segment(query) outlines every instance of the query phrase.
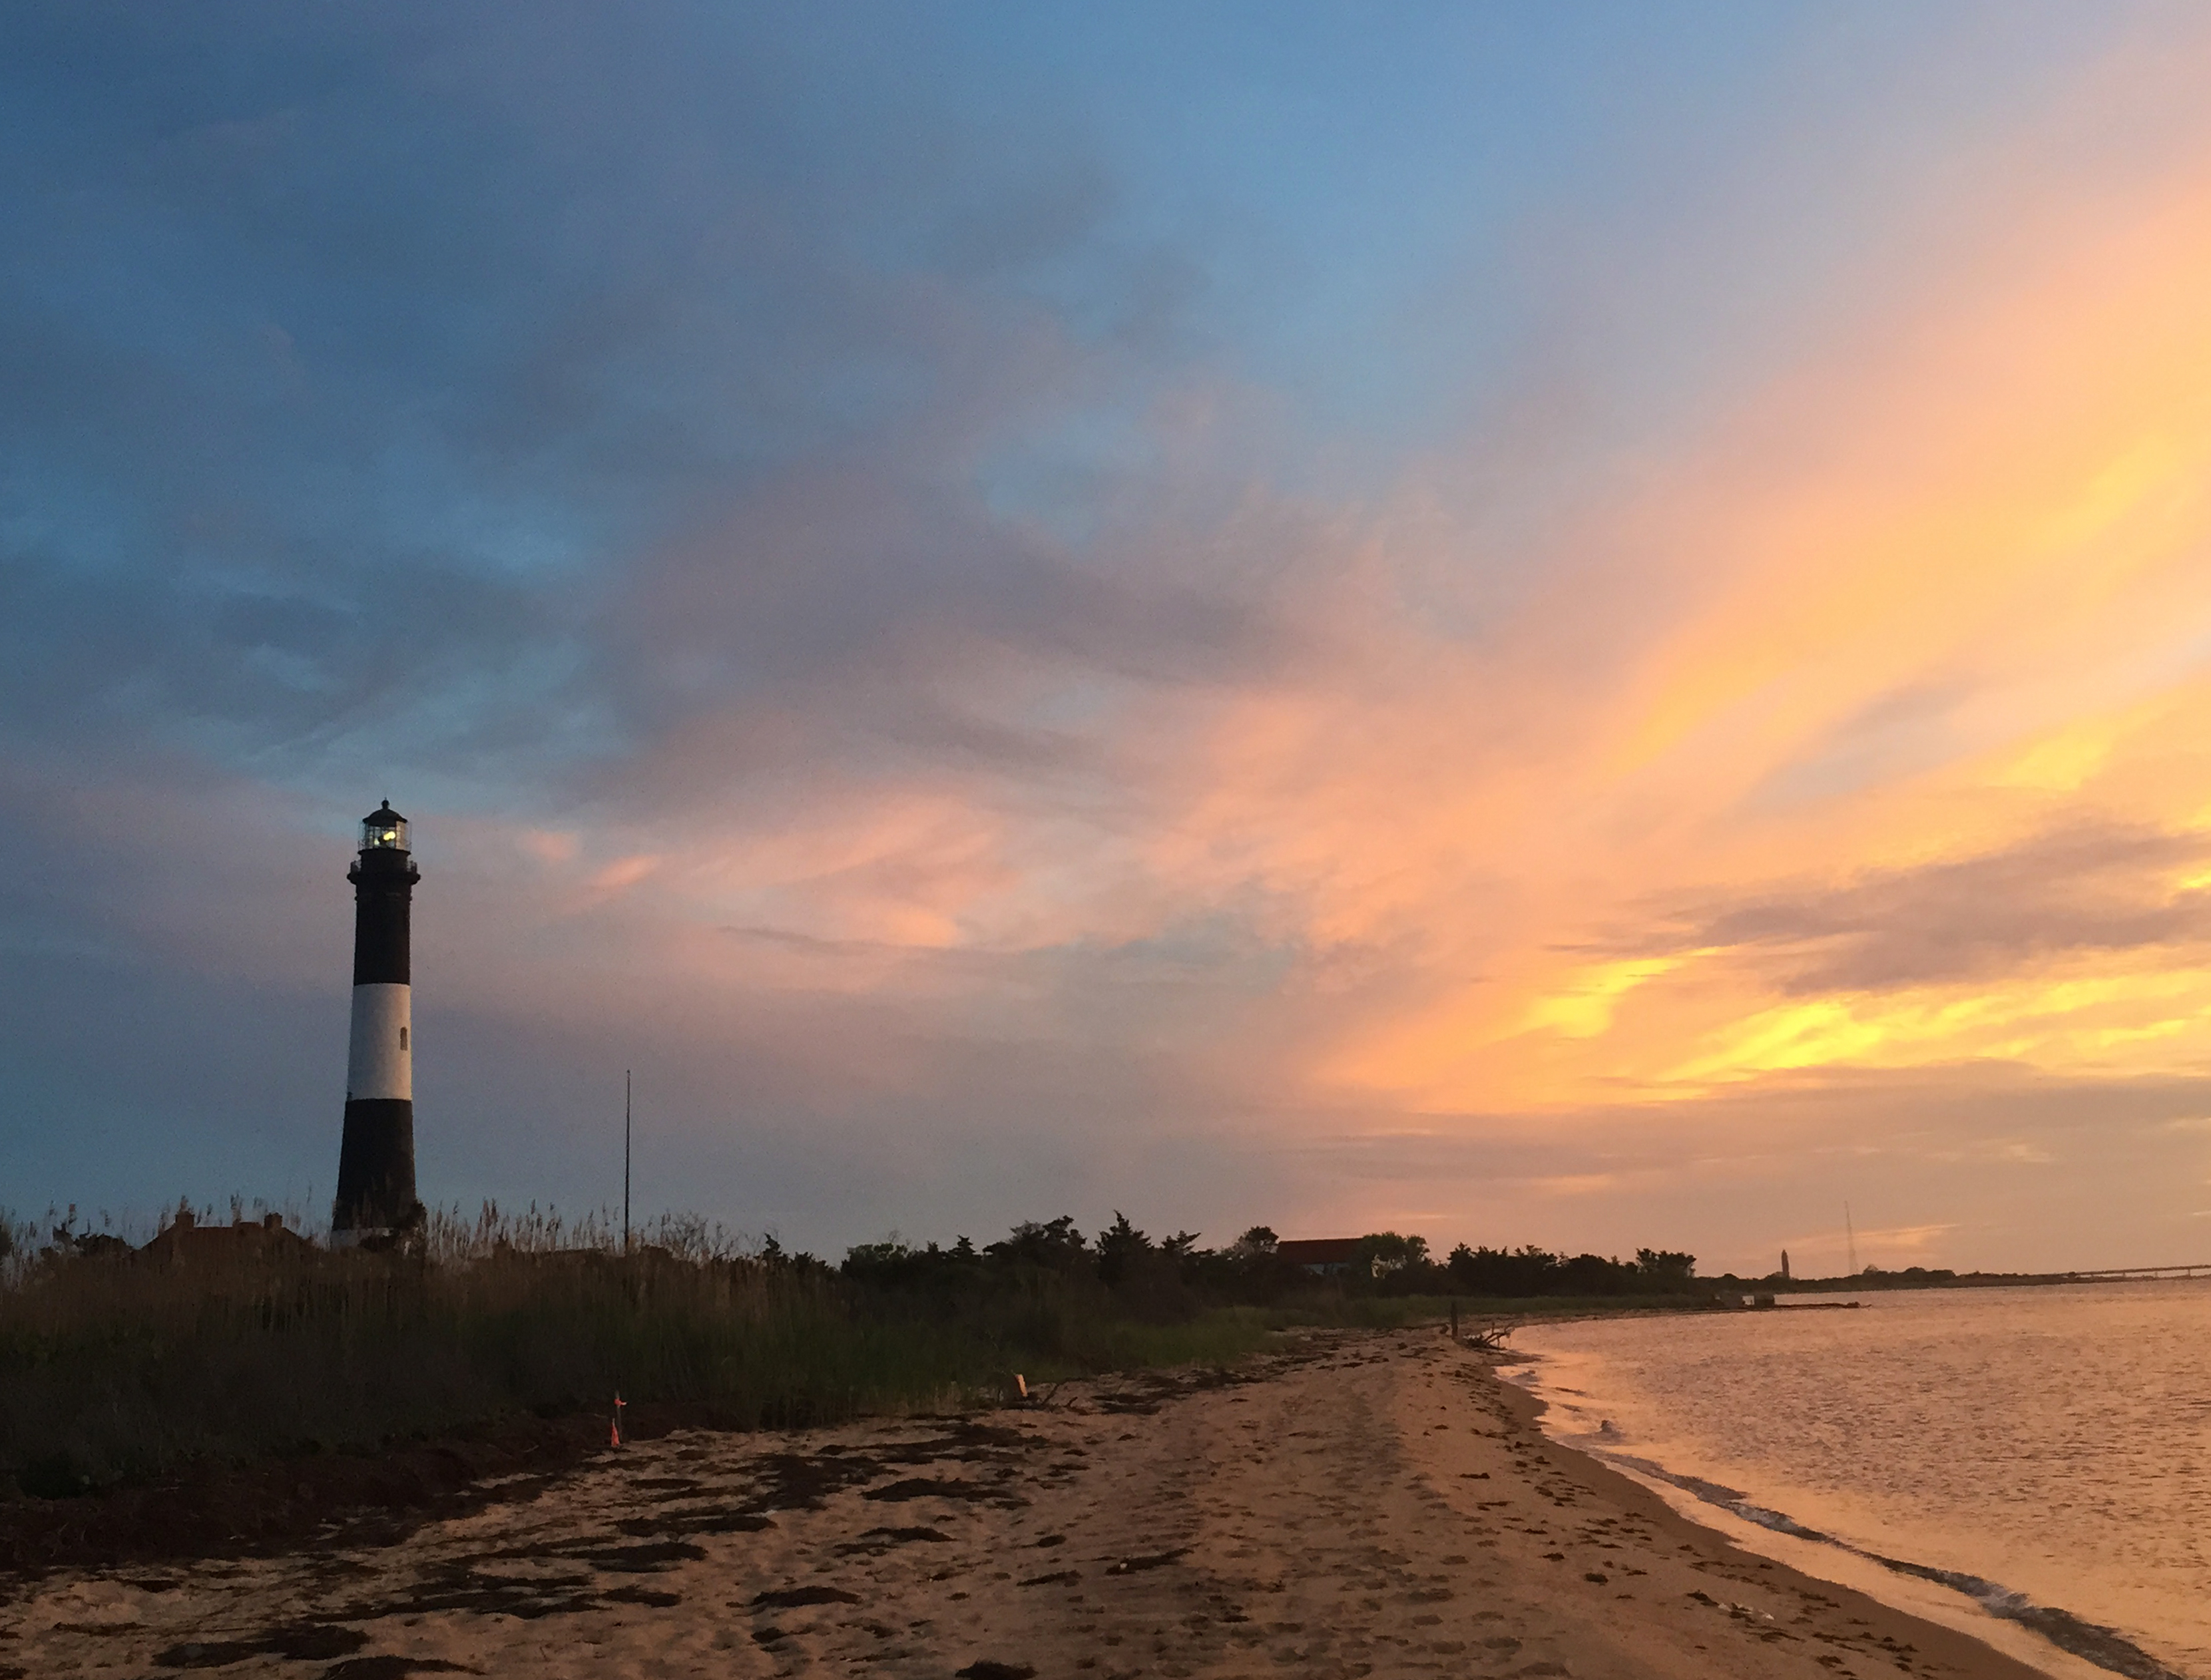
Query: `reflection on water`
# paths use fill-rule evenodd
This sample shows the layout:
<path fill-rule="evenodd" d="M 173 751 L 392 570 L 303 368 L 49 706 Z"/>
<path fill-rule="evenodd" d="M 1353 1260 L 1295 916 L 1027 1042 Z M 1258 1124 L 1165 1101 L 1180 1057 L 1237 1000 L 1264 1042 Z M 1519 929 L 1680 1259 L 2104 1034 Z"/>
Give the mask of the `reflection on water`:
<path fill-rule="evenodd" d="M 2006 1588 L 2034 1604 L 2118 1630 L 2173 1672 L 2211 1680 L 2211 1284 L 2198 1283 L 1865 1294 L 1861 1312 L 1773 1311 L 1596 1321 L 1522 1331 L 1513 1345 L 1543 1356 L 1536 1385 L 1554 1407 L 1546 1425 L 1580 1444 L 1653 1462 L 1676 1478 L 1701 1479 L 1870 1554 Z M 2092 1653 L 2107 1667 L 2128 1668 L 2123 1647 Z"/>

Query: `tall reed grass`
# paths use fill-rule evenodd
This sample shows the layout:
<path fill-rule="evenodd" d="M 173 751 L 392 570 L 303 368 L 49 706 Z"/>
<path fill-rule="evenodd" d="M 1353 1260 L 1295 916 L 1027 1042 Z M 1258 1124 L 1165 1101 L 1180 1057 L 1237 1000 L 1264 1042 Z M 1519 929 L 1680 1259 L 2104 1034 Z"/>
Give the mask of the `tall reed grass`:
<path fill-rule="evenodd" d="M 818 1261 L 741 1243 L 701 1220 L 663 1219 L 623 1249 L 611 1221 L 486 1206 L 478 1216 L 435 1215 L 417 1252 L 404 1256 L 330 1251 L 303 1243 L 204 1241 L 173 1265 L 92 1244 L 15 1242 L 0 1286 L 0 1476 L 45 1497 L 156 1477 L 195 1462 L 363 1449 L 528 1413 L 545 1417 L 609 1410 L 617 1391 L 628 1400 L 686 1403 L 732 1428 L 811 1424 L 866 1415 L 949 1409 L 1003 1394 L 1015 1370 L 1045 1378 L 1109 1368 L 1233 1357 L 1265 1342 L 1269 1326 L 1251 1313 L 1218 1312 L 1164 1325 L 1125 1320 L 1098 1288 L 1040 1272 L 938 1307 L 858 1287 Z"/>

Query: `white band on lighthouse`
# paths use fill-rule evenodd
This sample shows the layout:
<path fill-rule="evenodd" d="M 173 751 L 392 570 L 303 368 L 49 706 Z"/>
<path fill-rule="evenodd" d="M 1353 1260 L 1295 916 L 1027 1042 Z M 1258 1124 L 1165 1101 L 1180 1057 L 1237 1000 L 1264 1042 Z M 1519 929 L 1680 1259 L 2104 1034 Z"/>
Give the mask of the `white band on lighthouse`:
<path fill-rule="evenodd" d="M 353 988 L 347 1100 L 389 1099 L 412 1100 L 411 1067 L 411 988 L 405 983 L 363 983 Z"/>

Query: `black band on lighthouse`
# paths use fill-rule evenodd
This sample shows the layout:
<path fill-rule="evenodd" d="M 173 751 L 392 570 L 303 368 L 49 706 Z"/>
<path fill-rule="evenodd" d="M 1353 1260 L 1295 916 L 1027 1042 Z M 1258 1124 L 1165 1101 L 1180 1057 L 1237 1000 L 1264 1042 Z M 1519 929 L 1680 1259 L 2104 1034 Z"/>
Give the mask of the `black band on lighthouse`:
<path fill-rule="evenodd" d="M 348 874 L 356 891 L 356 929 L 353 981 L 355 985 L 376 983 L 410 983 L 410 896 L 420 873 L 406 853 L 385 849 L 364 850 Z"/>
<path fill-rule="evenodd" d="M 333 1228 L 338 1230 L 397 1230 L 412 1224 L 417 1205 L 413 1144 L 413 1105 L 410 1099 L 354 1099 L 346 1103 Z"/>

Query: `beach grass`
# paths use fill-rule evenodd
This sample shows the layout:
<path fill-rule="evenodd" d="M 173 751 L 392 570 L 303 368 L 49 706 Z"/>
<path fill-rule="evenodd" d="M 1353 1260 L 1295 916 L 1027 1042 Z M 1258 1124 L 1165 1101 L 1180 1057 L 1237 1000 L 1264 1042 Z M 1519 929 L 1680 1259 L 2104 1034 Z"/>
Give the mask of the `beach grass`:
<path fill-rule="evenodd" d="M 918 1403 L 955 1391 L 971 1374 L 959 1350 L 912 1326 L 869 1320 L 841 1310 L 823 1281 L 730 1265 L 665 1266 L 599 1255 L 510 1255 L 446 1266 L 360 1254 L 314 1254 L 168 1271 L 124 1264 L 76 1262 L 11 1290 L 0 1310 L 0 1462 L 27 1492 L 50 1495 L 159 1476 L 196 1460 L 367 1448 L 523 1411 L 547 1417 L 613 1407 L 614 1397 L 703 1403 L 744 1425 L 825 1421 Z"/>
<path fill-rule="evenodd" d="M 427 1241 L 409 1256 L 330 1251 L 299 1242 L 163 1265 L 140 1256 L 45 1258 L 15 1265 L 0 1296 L 0 1474 L 26 1493 L 49 1497 L 155 1478 L 208 1460 L 239 1463 L 286 1454 L 364 1451 L 526 1415 L 611 1414 L 614 1400 L 673 1404 L 725 1428 L 787 1427 L 997 1403 L 1012 1394 L 1015 1374 L 1047 1381 L 1093 1371 L 1236 1359 L 1268 1343 L 1281 1314 L 1221 1308 L 1157 1322 L 1129 1314 L 1095 1282 L 1039 1272 L 943 1303 L 870 1290 L 806 1257 L 741 1251 L 697 1224 L 663 1224 L 626 1255 L 603 1227 L 488 1211 L 480 1222 L 434 1221 Z"/>
<path fill-rule="evenodd" d="M 1067 1221 L 1023 1226 L 988 1250 L 865 1248 L 838 1267 L 766 1244 L 750 1248 L 699 1219 L 664 1218 L 628 1241 L 608 1218 L 486 1207 L 473 1218 L 439 1212 L 405 1254 L 334 1251 L 234 1212 L 229 1227 L 170 1215 L 170 1237 L 140 1252 L 108 1236 L 74 1236 L 66 1221 L 42 1248 L 17 1224 L 0 1255 L 0 1486 L 49 1497 L 159 1478 L 192 1465 L 332 1452 L 361 1453 L 512 1420 L 612 1414 L 616 1395 L 728 1428 L 794 1427 L 1000 1403 L 1031 1384 L 1112 1370 L 1237 1362 L 1299 1327 L 1390 1328 L 1446 1320 L 1455 1307 L 1468 1328 L 1623 1309 L 1620 1297 L 1508 1300 L 1355 1289 L 1150 1242 L 1124 1221 L 1091 1249 Z M 1258 1300 L 1236 1301 L 1238 1282 L 1264 1286 Z M 1703 1304 L 1647 1295 L 1638 1308 Z"/>

